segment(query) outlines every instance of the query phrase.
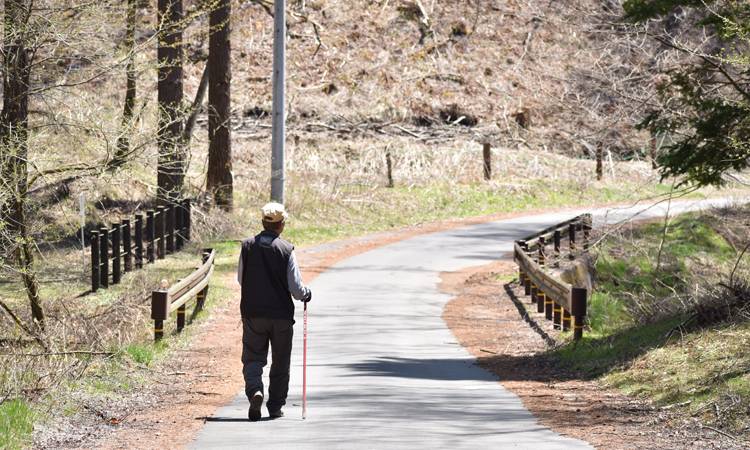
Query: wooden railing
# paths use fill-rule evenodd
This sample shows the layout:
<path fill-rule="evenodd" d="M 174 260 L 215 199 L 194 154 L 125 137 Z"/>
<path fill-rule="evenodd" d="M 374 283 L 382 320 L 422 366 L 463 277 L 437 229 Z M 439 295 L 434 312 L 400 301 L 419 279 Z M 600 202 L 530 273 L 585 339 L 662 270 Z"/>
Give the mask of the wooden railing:
<path fill-rule="evenodd" d="M 514 259 L 519 267 L 519 276 L 526 295 L 531 296 L 531 302 L 537 304 L 537 311 L 545 314 L 545 319 L 553 321 L 555 329 L 569 330 L 573 319 L 574 340 L 581 339 L 584 325 L 584 318 L 587 313 L 587 289 L 582 286 L 572 286 L 551 273 L 544 267 L 548 265 L 557 266 L 564 256 L 561 251 L 561 243 L 564 238 L 568 238 L 568 258 L 573 260 L 578 249 L 576 242 L 577 231 L 582 231 L 582 251 L 588 251 L 588 237 L 591 226 L 591 214 L 585 214 L 528 236 L 514 243 Z M 552 242 L 552 253 L 547 252 L 548 242 Z"/>
<path fill-rule="evenodd" d="M 144 263 L 153 263 L 156 258 L 164 259 L 167 254 L 182 250 L 185 242 L 190 241 L 191 219 L 191 208 L 189 198 L 166 206 L 159 206 L 156 211 L 146 211 L 145 228 L 143 213 L 135 214 L 135 222 L 132 228 L 130 219 L 124 219 L 119 223 L 113 223 L 111 228 L 103 228 L 92 231 L 91 245 L 92 277 L 92 291 L 109 287 L 111 274 L 112 284 L 118 284 L 121 278 L 121 274 L 142 267 Z"/>
<path fill-rule="evenodd" d="M 185 315 L 188 302 L 195 299 L 194 317 L 203 309 L 209 286 L 209 282 L 214 270 L 215 249 L 203 249 L 203 264 L 187 277 L 167 289 L 164 285 L 162 290 L 152 291 L 152 306 L 151 317 L 154 321 L 154 327 L 155 341 L 163 338 L 164 322 L 172 313 L 177 312 L 177 331 L 181 332 L 185 325 Z"/>

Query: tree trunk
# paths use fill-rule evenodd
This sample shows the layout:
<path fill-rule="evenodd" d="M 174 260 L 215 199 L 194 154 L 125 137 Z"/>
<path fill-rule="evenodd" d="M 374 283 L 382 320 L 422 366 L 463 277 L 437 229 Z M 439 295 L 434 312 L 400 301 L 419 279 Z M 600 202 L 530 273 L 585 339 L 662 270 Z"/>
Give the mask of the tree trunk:
<path fill-rule="evenodd" d="M 26 46 L 27 36 L 26 26 L 29 18 L 30 0 L 4 0 L 4 19 L 5 23 L 3 49 L 3 87 L 4 91 L 3 108 L 0 114 L 0 137 L 3 184 L 5 195 L 2 206 L 2 221 L 5 225 L 6 232 L 4 236 L 12 245 L 3 247 L 10 249 L 15 248 L 14 238 L 20 230 L 18 210 L 20 192 L 25 190 L 27 179 L 28 99 L 30 71 L 30 61 Z M 18 252 L 13 250 L 13 255 L 17 258 Z"/>
<path fill-rule="evenodd" d="M 181 142 L 183 112 L 182 107 L 183 88 L 182 77 L 182 22 L 183 17 L 182 0 L 158 0 L 158 22 L 162 24 L 157 55 L 159 64 L 158 78 L 159 127 L 158 138 L 159 150 L 157 183 L 159 200 L 163 202 L 178 197 L 182 189 L 184 178 L 184 155 Z"/>
<path fill-rule="evenodd" d="M 31 64 L 30 52 L 27 46 L 30 31 L 28 27 L 31 7 L 31 0 L 5 0 L 4 4 L 3 81 L 4 94 L 3 107 L 0 117 L 0 155 L 4 187 L 8 196 L 3 203 L 1 220 L 5 225 L 4 239 L 9 239 L 13 246 L 20 244 L 20 249 L 14 249 L 14 259 L 21 265 L 20 272 L 25 284 L 33 318 L 42 328 L 44 323 L 44 313 L 41 305 L 38 283 L 34 268 L 33 248 L 25 215 L 25 208 L 28 191 L 28 110 Z"/>
<path fill-rule="evenodd" d="M 230 90 L 231 77 L 230 58 L 231 47 L 230 42 L 230 18 L 231 4 L 229 0 L 219 0 L 218 4 L 210 13 L 209 25 L 211 32 L 209 39 L 209 106 L 208 129 L 210 145 L 207 178 L 207 190 L 213 194 L 215 204 L 228 211 L 232 210 L 233 202 L 232 161 L 230 133 L 231 125 Z"/>
<path fill-rule="evenodd" d="M 130 137 L 132 129 L 136 98 L 136 80 L 135 59 L 136 55 L 135 42 L 137 11 L 137 4 L 136 0 L 128 0 L 127 7 L 125 46 L 128 52 L 128 63 L 126 69 L 126 88 L 121 130 L 121 135 L 118 139 L 117 144 L 116 153 L 109 167 L 115 167 L 121 165 L 130 153 Z"/>

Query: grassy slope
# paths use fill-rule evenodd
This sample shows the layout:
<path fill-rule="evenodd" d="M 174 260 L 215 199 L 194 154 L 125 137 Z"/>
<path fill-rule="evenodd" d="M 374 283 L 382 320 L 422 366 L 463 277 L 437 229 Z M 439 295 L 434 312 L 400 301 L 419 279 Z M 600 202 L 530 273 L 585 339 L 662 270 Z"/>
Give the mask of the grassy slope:
<path fill-rule="evenodd" d="M 723 299 L 724 289 L 715 287 L 717 282 L 727 282 L 741 249 L 733 249 L 716 231 L 728 229 L 720 214 L 709 212 L 702 214 L 691 214 L 671 221 L 665 232 L 664 221 L 609 235 L 601 244 L 597 267 L 599 284 L 596 293 L 591 297 L 589 321 L 591 329 L 577 345 L 569 344 L 555 351 L 566 365 L 595 377 L 618 389 L 651 399 L 657 407 L 679 404 L 674 420 L 686 420 L 691 415 L 700 418 L 703 423 L 719 427 L 732 434 L 746 434 L 750 428 L 750 412 L 746 407 L 750 392 L 750 354 L 746 350 L 750 340 L 750 326 L 747 311 L 737 310 L 720 322 L 681 328 L 668 337 L 667 332 L 683 322 L 698 302 L 707 306 Z M 734 276 L 747 279 L 748 271 L 747 262 L 742 259 Z M 665 238 L 659 272 L 655 270 L 661 238 Z"/>

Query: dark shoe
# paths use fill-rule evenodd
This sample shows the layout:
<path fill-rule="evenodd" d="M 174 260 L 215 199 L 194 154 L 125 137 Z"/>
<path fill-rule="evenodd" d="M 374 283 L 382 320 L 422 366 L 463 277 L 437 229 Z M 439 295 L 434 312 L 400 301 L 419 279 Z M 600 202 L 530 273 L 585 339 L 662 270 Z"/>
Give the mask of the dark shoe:
<path fill-rule="evenodd" d="M 273 411 L 269 411 L 269 417 L 274 418 L 284 417 L 284 413 L 280 408 L 279 410 Z"/>
<path fill-rule="evenodd" d="M 258 421 L 261 417 L 261 408 L 263 400 L 263 394 L 258 390 L 252 397 L 250 403 L 250 407 L 248 412 L 248 416 L 249 420 L 254 421 Z"/>

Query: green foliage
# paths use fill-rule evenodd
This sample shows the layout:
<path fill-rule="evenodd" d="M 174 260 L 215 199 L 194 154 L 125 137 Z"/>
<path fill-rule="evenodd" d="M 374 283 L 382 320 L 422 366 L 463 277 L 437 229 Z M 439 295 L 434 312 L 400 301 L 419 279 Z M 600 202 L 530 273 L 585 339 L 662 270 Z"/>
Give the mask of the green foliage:
<path fill-rule="evenodd" d="M 3 449 L 8 450 L 23 449 L 27 447 L 30 441 L 30 437 L 33 430 L 34 414 L 27 402 L 21 399 L 11 399 L 5 401 L 0 407 L 0 445 Z"/>
<path fill-rule="evenodd" d="M 623 19 L 634 22 L 646 22 L 676 11 L 680 8 L 692 8 L 696 11 L 694 24 L 709 39 L 691 44 L 675 40 L 670 33 L 651 32 L 662 44 L 692 56 L 685 59 L 682 67 L 672 69 L 657 89 L 661 106 L 653 111 L 639 124 L 638 129 L 648 129 L 653 134 L 669 132 L 674 141 L 658 159 L 662 178 L 675 177 L 703 186 L 708 185 L 721 186 L 727 183 L 724 177 L 727 172 L 744 170 L 750 166 L 748 147 L 750 143 L 750 100 L 748 62 L 750 19 L 750 6 L 745 2 L 725 2 L 694 0 L 631 0 L 624 3 L 625 15 Z M 721 50 L 704 50 L 716 47 Z"/>

